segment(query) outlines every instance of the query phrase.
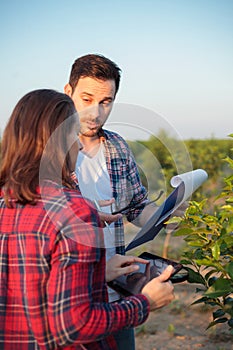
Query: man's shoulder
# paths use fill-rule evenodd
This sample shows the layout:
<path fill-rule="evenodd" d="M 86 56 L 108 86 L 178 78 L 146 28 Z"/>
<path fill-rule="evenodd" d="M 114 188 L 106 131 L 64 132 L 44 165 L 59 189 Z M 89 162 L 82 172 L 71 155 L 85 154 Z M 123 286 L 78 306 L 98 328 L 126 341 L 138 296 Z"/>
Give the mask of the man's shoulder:
<path fill-rule="evenodd" d="M 116 146 L 120 146 L 120 147 L 124 146 L 125 148 L 129 148 L 129 147 L 126 140 L 119 134 L 115 132 L 109 130 L 103 129 L 104 135 L 106 140 L 113 143 Z"/>
<path fill-rule="evenodd" d="M 119 134 L 116 132 L 110 130 L 104 129 L 103 128 L 104 135 L 108 138 L 115 137 L 121 139 L 123 139 L 123 137 Z"/>

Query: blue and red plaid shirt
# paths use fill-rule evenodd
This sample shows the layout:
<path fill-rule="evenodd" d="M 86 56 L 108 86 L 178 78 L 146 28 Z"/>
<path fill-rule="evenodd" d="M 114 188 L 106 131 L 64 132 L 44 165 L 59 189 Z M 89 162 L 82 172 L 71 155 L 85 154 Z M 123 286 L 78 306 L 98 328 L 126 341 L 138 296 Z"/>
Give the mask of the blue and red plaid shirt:
<path fill-rule="evenodd" d="M 116 344 L 111 334 L 120 329 L 137 326 L 145 321 L 149 312 L 149 304 L 147 299 L 142 295 L 133 296 L 112 304 L 107 302 L 107 290 L 105 278 L 105 250 L 101 248 L 103 236 L 99 225 L 97 213 L 80 195 L 78 191 L 65 188 L 47 180 L 38 192 L 42 195 L 36 205 L 22 205 L 13 203 L 13 208 L 6 207 L 0 190 L 0 348 L 6 350 L 89 349 L 93 350 L 116 349 Z"/>
<path fill-rule="evenodd" d="M 147 189 L 142 185 L 135 159 L 126 141 L 118 134 L 108 130 L 102 129 L 100 132 L 100 138 L 105 147 L 105 154 L 106 162 L 112 188 L 112 193 L 118 209 L 122 208 L 130 204 L 133 206 L 143 201 L 141 200 L 147 199 Z M 116 253 L 125 255 L 125 241 L 123 220 L 121 219 L 115 222 L 115 239 Z M 137 218 L 141 213 L 144 208 L 143 204 L 140 208 L 130 210 L 126 216 L 127 220 L 131 222 Z"/>

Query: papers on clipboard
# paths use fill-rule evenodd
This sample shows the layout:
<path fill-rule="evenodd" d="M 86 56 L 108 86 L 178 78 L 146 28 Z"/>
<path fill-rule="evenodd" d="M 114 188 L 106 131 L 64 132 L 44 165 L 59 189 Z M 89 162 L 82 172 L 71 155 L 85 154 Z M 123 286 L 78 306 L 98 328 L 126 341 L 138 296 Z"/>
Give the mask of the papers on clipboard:
<path fill-rule="evenodd" d="M 196 169 L 196 170 L 174 176 L 170 181 L 172 187 L 175 188 L 153 215 L 137 234 L 133 240 L 129 244 L 126 248 L 126 252 L 127 251 L 136 247 L 153 239 L 160 231 L 164 226 L 164 222 L 167 221 L 170 216 L 182 203 L 186 201 L 191 197 L 192 193 L 198 189 L 208 177 L 208 175 L 206 171 L 202 169 Z"/>

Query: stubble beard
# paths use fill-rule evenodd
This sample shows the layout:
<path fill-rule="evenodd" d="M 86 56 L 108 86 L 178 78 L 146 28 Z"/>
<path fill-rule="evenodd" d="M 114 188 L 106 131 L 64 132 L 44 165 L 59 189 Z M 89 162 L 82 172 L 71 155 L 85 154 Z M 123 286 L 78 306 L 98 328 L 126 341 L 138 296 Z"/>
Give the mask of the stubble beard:
<path fill-rule="evenodd" d="M 85 137 L 89 137 L 91 138 L 97 136 L 99 131 L 100 130 L 102 126 L 101 126 L 97 129 L 93 129 L 93 130 L 86 128 L 80 128 L 80 134 Z"/>

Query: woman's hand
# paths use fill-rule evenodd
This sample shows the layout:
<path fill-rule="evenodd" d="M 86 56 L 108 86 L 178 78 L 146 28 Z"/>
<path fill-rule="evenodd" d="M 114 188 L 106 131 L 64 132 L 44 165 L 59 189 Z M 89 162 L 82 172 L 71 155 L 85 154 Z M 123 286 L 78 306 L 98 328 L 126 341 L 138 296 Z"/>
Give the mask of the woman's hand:
<path fill-rule="evenodd" d="M 106 266 L 106 271 L 105 275 L 106 277 L 106 281 L 108 282 L 122 275 L 126 275 L 139 270 L 139 266 L 135 263 L 139 263 L 148 264 L 149 262 L 150 261 L 134 256 L 129 256 L 125 255 L 125 256 L 117 254 L 111 258 L 107 261 Z"/>
<path fill-rule="evenodd" d="M 172 284 L 168 279 L 169 279 L 174 269 L 170 264 L 158 277 L 156 277 L 146 284 L 143 288 L 141 293 L 145 295 L 148 299 L 150 304 L 150 307 L 151 311 L 162 307 L 165 306 L 171 302 L 174 298 L 174 288 Z"/>

